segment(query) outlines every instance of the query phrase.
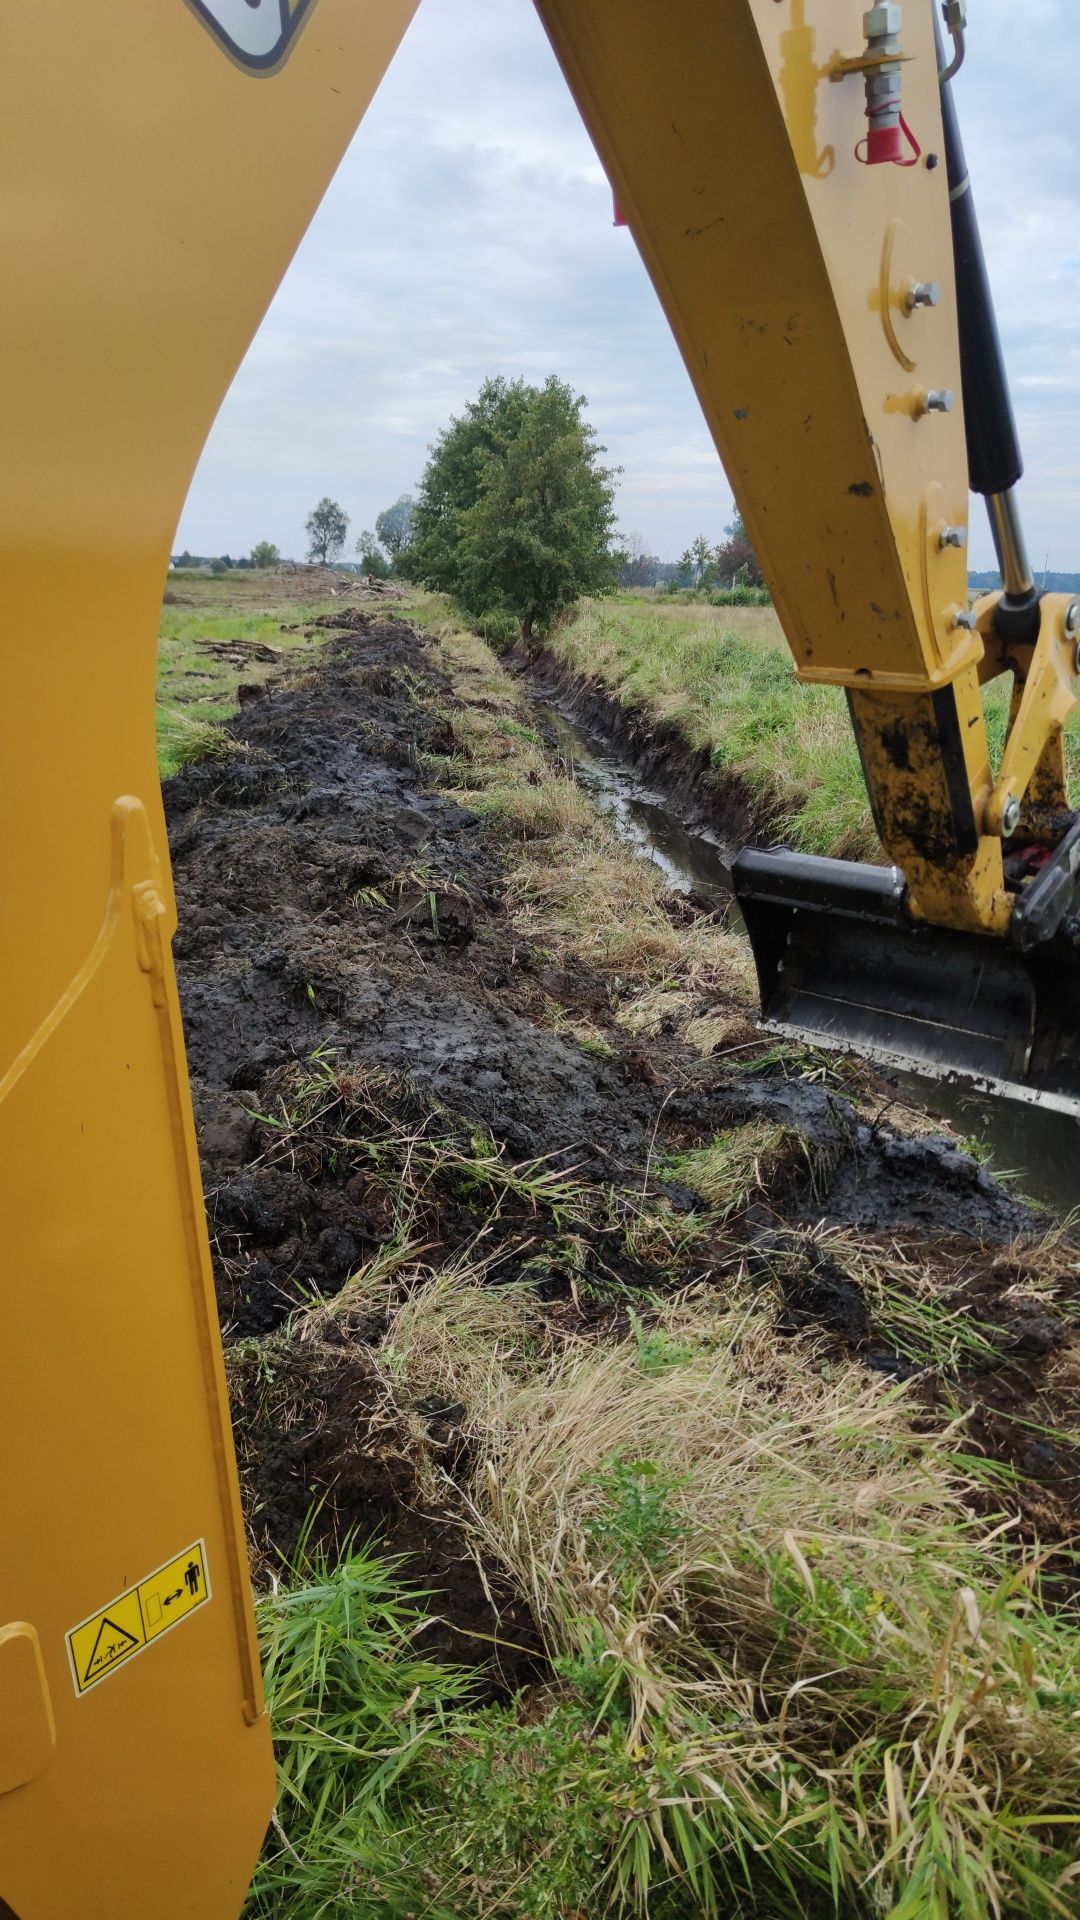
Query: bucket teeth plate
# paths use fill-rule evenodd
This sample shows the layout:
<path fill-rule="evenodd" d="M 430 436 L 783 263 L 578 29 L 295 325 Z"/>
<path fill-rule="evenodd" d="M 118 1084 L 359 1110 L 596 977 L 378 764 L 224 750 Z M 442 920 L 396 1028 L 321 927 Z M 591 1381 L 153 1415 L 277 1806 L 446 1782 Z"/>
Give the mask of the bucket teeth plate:
<path fill-rule="evenodd" d="M 733 871 L 735 893 L 751 939 L 758 975 L 764 1027 L 822 1047 L 858 1054 L 888 1069 L 911 1071 L 981 1094 L 1004 1096 L 1080 1117 L 1080 967 L 1072 950 L 1062 943 L 1025 952 L 1003 939 L 952 932 L 913 920 L 904 906 L 904 877 L 898 870 L 810 857 L 778 849 L 740 853 Z"/>

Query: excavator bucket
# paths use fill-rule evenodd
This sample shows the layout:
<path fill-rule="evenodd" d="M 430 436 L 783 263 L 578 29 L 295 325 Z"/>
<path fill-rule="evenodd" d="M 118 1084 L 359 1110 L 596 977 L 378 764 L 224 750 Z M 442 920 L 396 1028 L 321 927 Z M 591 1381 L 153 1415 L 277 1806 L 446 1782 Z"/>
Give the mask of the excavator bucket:
<path fill-rule="evenodd" d="M 911 1071 L 980 1094 L 1006 1096 L 1080 1118 L 1080 964 L 1064 932 L 1049 942 L 1033 942 L 1033 915 L 1017 911 L 1015 936 L 1005 939 L 959 933 L 914 920 L 905 906 L 905 882 L 899 870 L 811 857 L 782 849 L 741 852 L 733 870 L 735 892 L 755 953 L 764 1028 L 826 1048 L 861 1055 L 887 1069 Z"/>

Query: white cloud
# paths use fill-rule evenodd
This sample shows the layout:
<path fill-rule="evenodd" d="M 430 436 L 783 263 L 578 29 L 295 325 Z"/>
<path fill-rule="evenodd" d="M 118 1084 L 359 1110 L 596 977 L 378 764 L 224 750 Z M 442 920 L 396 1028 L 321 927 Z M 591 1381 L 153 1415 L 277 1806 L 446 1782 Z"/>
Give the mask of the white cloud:
<path fill-rule="evenodd" d="M 671 336 L 628 233 L 613 228 L 608 187 L 531 5 L 525 0 L 422 0 L 416 19 L 285 280 L 221 411 L 185 508 L 177 540 L 197 551 L 244 551 L 262 537 L 299 554 L 305 514 L 326 490 L 343 501 L 357 530 L 418 479 L 430 440 L 490 372 L 541 378 L 553 370 L 589 397 L 591 416 L 613 464 L 619 464 L 622 525 L 641 528 L 658 552 L 674 556 L 699 530 L 716 534 L 729 512 L 730 494 Z M 1080 44 L 1080 9 L 1070 0 L 974 0 L 967 63 L 957 89 L 1029 471 L 1023 495 L 1032 549 L 1058 567 L 1080 567 L 1076 503 L 1080 490 L 1080 125 L 1074 99 Z M 988 565 L 992 551 L 976 511 L 972 563 Z"/>

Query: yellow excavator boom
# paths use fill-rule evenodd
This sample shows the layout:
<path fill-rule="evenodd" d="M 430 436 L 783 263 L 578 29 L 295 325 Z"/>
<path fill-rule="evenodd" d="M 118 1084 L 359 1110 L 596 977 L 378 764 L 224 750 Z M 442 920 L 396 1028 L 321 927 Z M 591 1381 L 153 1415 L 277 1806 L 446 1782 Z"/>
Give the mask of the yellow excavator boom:
<path fill-rule="evenodd" d="M 7 927 L 0 973 L 0 1158 L 7 1190 L 0 1408 L 5 1466 L 0 1604 L 0 1906 L 24 1920 L 229 1920 L 238 1913 L 272 1805 L 273 1784 L 170 940 L 175 922 L 154 752 L 154 672 L 162 584 L 183 499 L 216 409 L 413 12 L 411 0 L 55 0 L 8 9 L 0 93 L 5 178 L 0 599 L 7 657 L 0 857 Z M 865 10 L 854 0 L 537 0 L 537 6 L 669 317 L 761 560 L 801 677 L 846 688 L 884 847 L 907 880 L 886 880 L 881 922 L 902 945 L 914 928 L 974 943 L 979 966 L 1036 916 L 1006 868 L 1009 839 L 1024 827 L 1054 857 L 1068 825 L 1059 734 L 1073 700 L 1074 609 L 1052 596 L 1010 626 L 994 596 L 969 615 L 965 558 L 969 477 L 949 183 L 932 0 Z M 1012 737 L 997 779 L 991 773 L 980 685 L 1006 668 L 1018 677 Z M 769 920 L 774 978 L 795 977 L 781 888 L 751 873 L 746 896 Z M 829 889 L 800 918 L 824 923 L 826 951 L 844 917 Z"/>

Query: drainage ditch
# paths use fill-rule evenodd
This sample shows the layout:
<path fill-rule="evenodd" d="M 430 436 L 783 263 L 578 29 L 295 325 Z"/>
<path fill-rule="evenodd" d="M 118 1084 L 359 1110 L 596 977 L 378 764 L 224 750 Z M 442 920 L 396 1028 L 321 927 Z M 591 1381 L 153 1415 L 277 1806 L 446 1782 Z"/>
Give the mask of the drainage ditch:
<path fill-rule="evenodd" d="M 675 891 L 700 895 L 716 907 L 731 928 L 741 930 L 742 922 L 732 888 L 731 863 L 735 851 L 703 827 L 688 825 L 664 798 L 604 741 L 548 701 L 536 697 L 538 715 L 575 778 L 613 819 L 620 834 L 641 856 L 657 864 Z M 895 1076 L 900 1101 L 942 1120 L 964 1139 L 988 1149 L 991 1169 L 999 1180 L 1015 1179 L 1024 1192 L 1062 1215 L 1070 1214 L 1080 1201 L 1080 1122 L 1011 1101 L 988 1099 L 911 1074 Z"/>

